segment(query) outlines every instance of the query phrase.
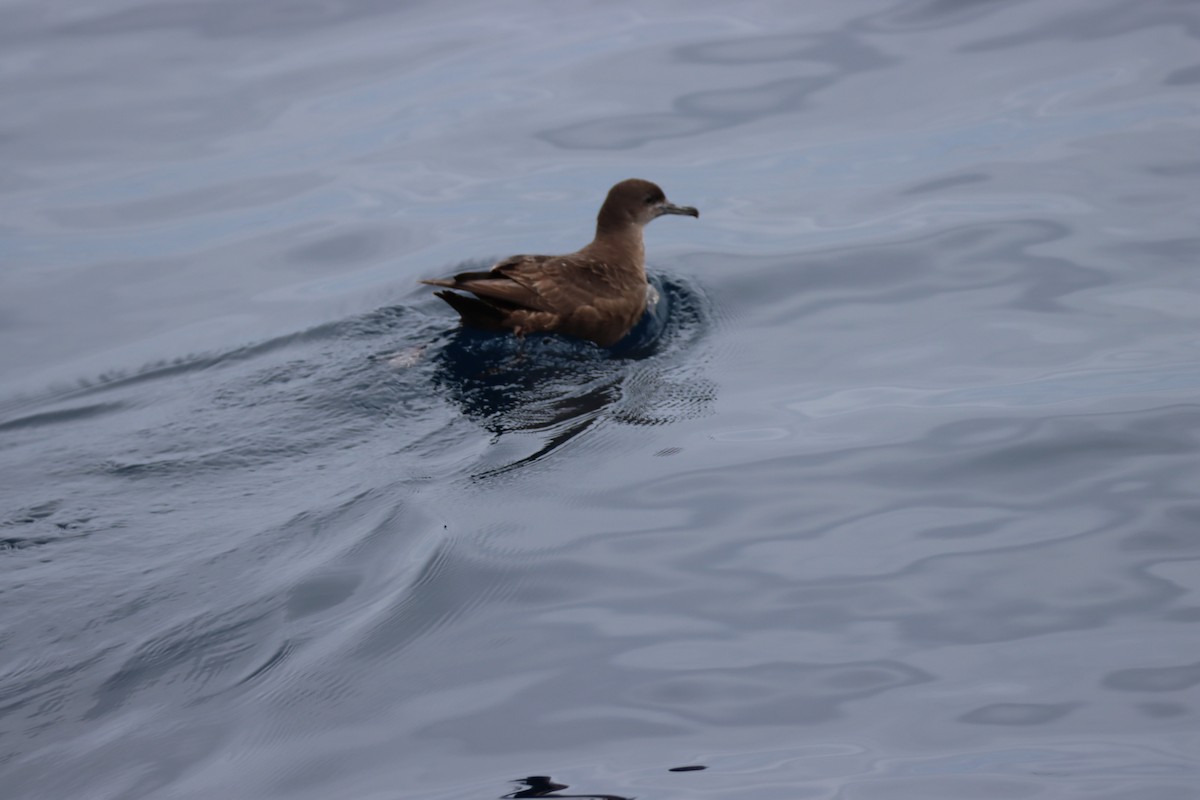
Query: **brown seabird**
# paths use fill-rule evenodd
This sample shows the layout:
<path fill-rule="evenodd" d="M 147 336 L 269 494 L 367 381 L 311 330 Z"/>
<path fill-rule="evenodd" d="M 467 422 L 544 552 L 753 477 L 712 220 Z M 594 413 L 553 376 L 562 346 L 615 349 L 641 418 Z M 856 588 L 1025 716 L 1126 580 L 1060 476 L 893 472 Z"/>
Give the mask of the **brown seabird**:
<path fill-rule="evenodd" d="M 516 255 L 500 261 L 487 271 L 463 272 L 446 279 L 422 280 L 428 284 L 448 289 L 435 293 L 460 313 L 463 325 L 493 330 L 511 330 L 519 336 L 538 332 L 558 333 L 586 339 L 606 348 L 616 344 L 633 328 L 645 311 L 648 295 L 653 291 L 647 282 L 642 229 L 649 221 L 666 214 L 700 216 L 696 208 L 677 206 L 668 202 L 661 188 L 647 180 L 629 179 L 612 186 L 599 212 L 594 241 L 578 251 L 567 255 Z M 470 292 L 474 298 L 455 293 L 450 289 Z"/>

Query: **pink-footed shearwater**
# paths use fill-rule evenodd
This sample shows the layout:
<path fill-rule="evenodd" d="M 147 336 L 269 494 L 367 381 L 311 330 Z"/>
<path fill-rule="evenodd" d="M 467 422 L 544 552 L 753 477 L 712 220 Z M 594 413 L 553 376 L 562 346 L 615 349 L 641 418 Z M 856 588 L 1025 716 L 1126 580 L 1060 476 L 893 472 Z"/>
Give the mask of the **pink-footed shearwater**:
<path fill-rule="evenodd" d="M 594 240 L 577 252 L 564 255 L 516 255 L 500 261 L 487 271 L 463 272 L 446 279 L 425 280 L 421 283 L 473 293 L 474 298 L 450 291 L 435 292 L 460 314 L 464 326 L 511 331 L 518 335 L 540 332 L 558 333 L 586 339 L 606 348 L 616 344 L 632 329 L 644 313 L 651 288 L 647 282 L 642 228 L 654 218 L 668 214 L 700 216 L 696 208 L 679 206 L 668 202 L 661 188 L 647 180 L 629 179 L 612 186 L 599 212 Z"/>

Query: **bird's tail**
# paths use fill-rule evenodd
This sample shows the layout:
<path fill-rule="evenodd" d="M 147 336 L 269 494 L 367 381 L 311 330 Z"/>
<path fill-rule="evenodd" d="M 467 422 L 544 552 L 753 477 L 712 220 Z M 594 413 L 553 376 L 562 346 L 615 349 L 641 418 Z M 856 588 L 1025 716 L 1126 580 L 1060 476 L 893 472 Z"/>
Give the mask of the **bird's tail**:
<path fill-rule="evenodd" d="M 471 327 L 493 330 L 503 330 L 507 327 L 503 324 L 506 314 L 503 310 L 489 303 L 479 299 L 462 295 L 451 291 L 440 291 L 433 294 L 442 299 L 458 312 L 464 325 Z M 430 280 L 422 282 L 440 286 L 451 285 L 453 283 Z"/>

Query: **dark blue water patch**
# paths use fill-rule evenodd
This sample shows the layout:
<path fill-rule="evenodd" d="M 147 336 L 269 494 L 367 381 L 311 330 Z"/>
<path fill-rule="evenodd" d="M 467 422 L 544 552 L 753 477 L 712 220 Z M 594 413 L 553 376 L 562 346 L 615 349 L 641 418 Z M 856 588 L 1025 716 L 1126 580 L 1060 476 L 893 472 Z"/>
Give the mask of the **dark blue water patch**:
<path fill-rule="evenodd" d="M 900 191 L 901 195 L 911 195 L 941 191 L 970 184 L 986 182 L 990 179 L 988 175 L 981 173 L 966 173 L 924 182 Z"/>
<path fill-rule="evenodd" d="M 1078 703 L 997 703 L 976 708 L 960 716 L 959 721 L 966 723 L 986 725 L 1019 726 L 1047 724 L 1061 719 L 1080 706 Z"/>
<path fill-rule="evenodd" d="M 1179 69 L 1172 72 L 1164 79 L 1164 85 L 1188 85 L 1200 83 L 1200 63 L 1193 66 Z"/>
<path fill-rule="evenodd" d="M 1195 13 L 1195 5 L 1188 3 L 1177 4 L 1174 8 L 1165 3 L 1110 3 L 1104 13 L 1098 13 L 1091 7 L 1068 11 L 1055 18 L 1039 20 L 1025 30 L 977 40 L 963 45 L 958 49 L 964 53 L 976 53 L 1013 48 L 1046 41 L 1071 42 L 1126 37 L 1141 29 L 1156 27 L 1172 29 L 1191 38 L 1200 38 L 1200 18 Z"/>
<path fill-rule="evenodd" d="M 1152 719 L 1168 719 L 1185 715 L 1190 713 L 1190 708 L 1187 704 L 1164 702 L 1141 702 L 1135 706 L 1140 713 Z"/>
<path fill-rule="evenodd" d="M 62 513 L 62 501 L 51 500 L 16 510 L 0 519 L 0 554 L 57 543 L 86 536 L 91 518 L 87 513 L 69 514 Z"/>
<path fill-rule="evenodd" d="M 124 407 L 122 403 L 98 403 L 68 408 L 35 413 L 0 422 L 0 432 L 22 428 L 41 426 L 88 419 L 119 410 Z"/>
<path fill-rule="evenodd" d="M 682 707 L 692 719 L 761 721 L 782 725 L 816 725 L 842 716 L 848 707 L 867 698 L 934 681 L 936 676 L 902 661 L 881 659 L 831 664 L 772 663 L 734 668 L 697 668 L 682 674 L 673 674 L 647 679 L 626 691 L 636 698 L 640 706 L 678 713 Z"/>
<path fill-rule="evenodd" d="M 826 63 L 838 73 L 849 73 L 882 68 L 898 63 L 898 59 L 883 52 L 850 31 L 807 31 L 803 33 L 769 34 L 758 36 L 741 36 L 679 47 L 672 52 L 672 57 L 679 62 L 721 66 L 727 65 L 765 64 L 792 61 Z"/>
<path fill-rule="evenodd" d="M 1121 691 L 1144 692 L 1169 692 L 1190 690 L 1200 684 L 1200 662 L 1176 666 L 1149 668 L 1135 668 L 1116 670 L 1103 677 L 1102 685 L 1107 688 Z"/>
<path fill-rule="evenodd" d="M 695 366 L 688 354 L 709 328 L 711 315 L 703 293 L 682 279 L 659 275 L 650 278 L 659 296 L 632 331 L 613 348 L 602 348 L 588 342 L 553 334 L 534 334 L 523 338 L 463 328 L 452 332 L 432 357 L 436 368 L 432 378 L 441 391 L 466 414 L 497 434 L 515 430 L 547 429 L 570 423 L 546 443 L 549 450 L 585 429 L 605 410 L 612 410 L 614 418 L 633 424 L 653 424 L 705 413 L 715 396 L 714 384 L 692 374 Z M 691 380 L 682 380 L 682 374 L 693 375 Z"/>

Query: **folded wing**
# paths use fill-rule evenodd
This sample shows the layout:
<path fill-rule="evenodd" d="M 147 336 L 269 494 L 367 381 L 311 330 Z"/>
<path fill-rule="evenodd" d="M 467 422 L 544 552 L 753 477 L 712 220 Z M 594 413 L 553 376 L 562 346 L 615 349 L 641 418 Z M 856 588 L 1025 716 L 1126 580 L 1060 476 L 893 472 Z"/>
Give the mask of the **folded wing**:
<path fill-rule="evenodd" d="M 555 311 L 555 304 L 552 298 L 544 296 L 540 288 L 546 285 L 544 272 L 556 257 L 538 256 L 515 256 L 496 264 L 491 270 L 460 273 L 446 279 L 434 279 L 421 281 L 427 284 L 471 293 L 484 302 L 506 311 L 521 309 L 536 311 Z M 437 293 L 444 298 L 445 293 Z"/>

